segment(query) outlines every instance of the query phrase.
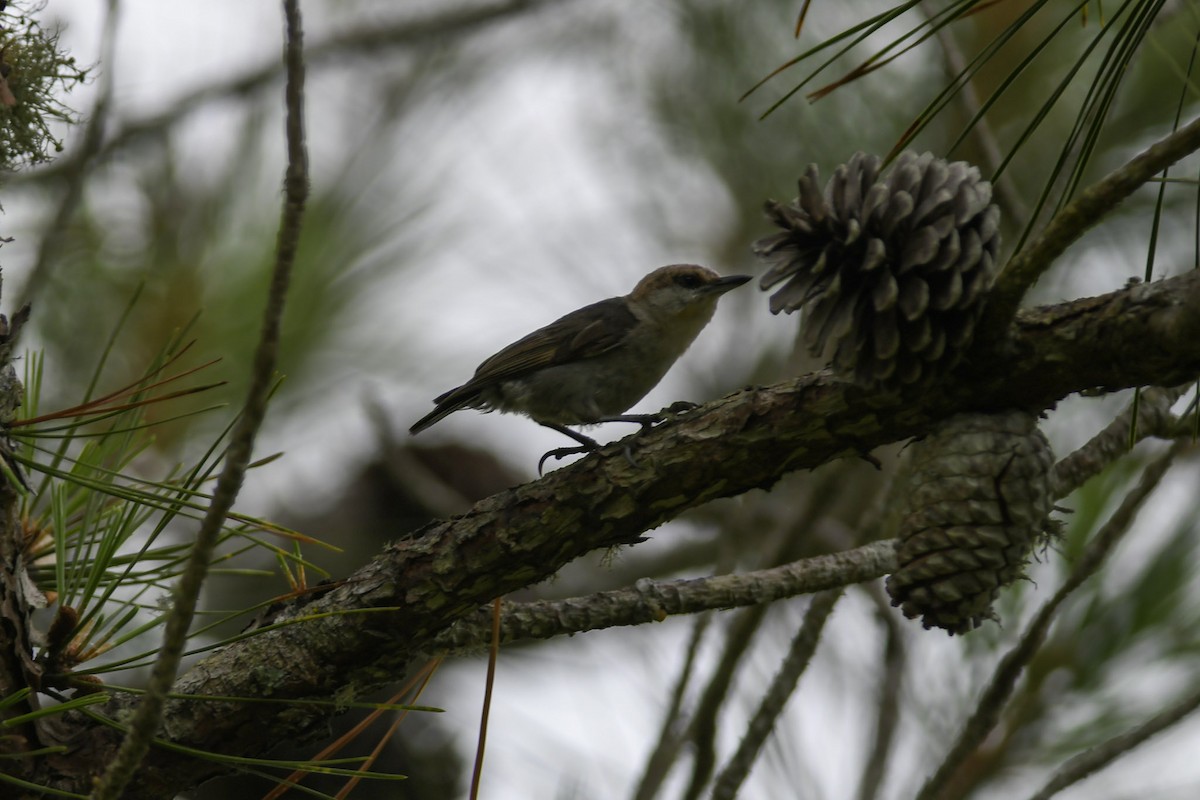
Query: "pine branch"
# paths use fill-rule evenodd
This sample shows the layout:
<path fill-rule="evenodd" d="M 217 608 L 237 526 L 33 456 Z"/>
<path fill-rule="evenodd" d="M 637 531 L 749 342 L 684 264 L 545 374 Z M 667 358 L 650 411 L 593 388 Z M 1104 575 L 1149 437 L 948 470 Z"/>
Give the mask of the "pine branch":
<path fill-rule="evenodd" d="M 1053 487 L 1052 497 L 1063 498 L 1092 478 L 1114 461 L 1129 451 L 1131 432 L 1138 440 L 1151 436 L 1170 437 L 1176 420 L 1170 413 L 1171 407 L 1191 386 L 1186 385 L 1169 389 L 1154 388 L 1142 393 L 1138 402 L 1132 403 L 1100 432 L 1081 447 L 1055 464 L 1051 478 Z M 1137 417 L 1137 426 L 1133 425 L 1135 413 Z"/>
<path fill-rule="evenodd" d="M 1031 800 L 1048 800 L 1063 790 L 1084 779 L 1186 718 L 1200 707 L 1200 690 L 1194 690 L 1146 721 L 1132 729 L 1105 741 L 1070 759 L 1059 769 L 1045 786 L 1029 799 Z"/>
<path fill-rule="evenodd" d="M 894 540 L 885 540 L 847 551 L 800 560 L 782 566 L 743 573 L 671 581 L 639 580 L 634 586 L 565 600 L 506 603 L 501 616 L 501 643 L 548 638 L 580 632 L 663 621 L 670 616 L 755 605 L 876 579 L 889 573 L 895 566 Z M 434 639 L 434 649 L 451 653 L 478 652 L 487 646 L 490 635 L 491 611 L 482 607 L 456 623 Z"/>
<path fill-rule="evenodd" d="M 1200 117 L 1174 131 L 1125 164 L 1085 190 L 1050 221 L 1037 237 L 1010 259 L 1001 273 L 980 326 L 981 330 L 993 335 L 1000 333 L 1014 314 L 1027 291 L 1067 248 L 1088 230 L 1101 222 L 1106 215 L 1135 191 L 1165 169 L 1200 148 Z"/>
<path fill-rule="evenodd" d="M 930 392 L 906 395 L 875 395 L 821 373 L 735 393 L 529 483 L 486 498 L 462 516 L 430 524 L 394 544 L 346 580 L 287 609 L 279 625 L 217 651 L 175 683 L 175 693 L 287 699 L 357 693 L 399 676 L 407 664 L 436 646 L 436 636 L 498 595 L 549 577 L 565 563 L 591 550 L 639 540 L 643 533 L 706 501 L 769 486 L 786 473 L 926 433 L 933 423 L 959 411 L 1019 407 L 1044 410 L 1068 394 L 1097 387 L 1112 390 L 1138 385 L 1178 385 L 1200 374 L 1200 271 L 1104 295 L 1033 311 L 1020 317 L 1010 347 L 999 351 L 981 349 L 962 372 Z M 168 700 L 166 716 L 174 743 L 246 754 L 261 753 L 272 742 L 320 731 L 326 711 L 291 708 L 284 714 L 229 703 Z M 178 790 L 221 771 L 221 767 L 154 749 L 145 767 L 167 789 Z M 81 722 L 80 740 L 101 754 L 111 747 L 111 734 Z M 129 702 L 114 698 L 105 713 L 116 716 Z M 627 444 L 635 456 L 633 465 L 622 455 Z"/>

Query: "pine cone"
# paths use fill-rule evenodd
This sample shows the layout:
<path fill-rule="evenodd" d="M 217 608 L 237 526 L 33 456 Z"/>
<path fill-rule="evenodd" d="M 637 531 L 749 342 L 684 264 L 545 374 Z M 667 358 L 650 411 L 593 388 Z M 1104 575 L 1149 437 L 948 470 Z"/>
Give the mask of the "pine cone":
<path fill-rule="evenodd" d="M 768 201 L 765 212 L 783 232 L 756 241 L 752 249 L 772 266 L 760 281 L 764 290 L 786 280 L 770 299 L 771 312 L 805 310 L 803 336 L 810 353 L 819 357 L 831 341 L 835 346 L 831 363 L 835 372 L 864 385 L 887 388 L 916 383 L 943 373 L 957 364 L 972 338 L 986 293 L 995 278 L 1000 209 L 991 202 L 991 186 L 972 165 L 906 152 L 899 157 L 886 176 L 879 177 L 881 159 L 857 152 L 846 165 L 839 166 L 821 194 L 817 166 L 811 164 L 799 181 L 799 196 L 788 205 Z"/>
<path fill-rule="evenodd" d="M 1024 574 L 1024 567 L 1047 522 L 1053 502 L 1048 478 L 1054 457 L 1033 416 L 1020 410 L 993 415 L 960 414 L 947 421 L 925 439 L 911 444 L 900 486 L 898 569 L 885 583 L 893 602 L 909 618 L 923 616 L 924 628 L 940 627 L 952 634 L 968 632 L 995 614 L 990 608 L 999 590 Z"/>

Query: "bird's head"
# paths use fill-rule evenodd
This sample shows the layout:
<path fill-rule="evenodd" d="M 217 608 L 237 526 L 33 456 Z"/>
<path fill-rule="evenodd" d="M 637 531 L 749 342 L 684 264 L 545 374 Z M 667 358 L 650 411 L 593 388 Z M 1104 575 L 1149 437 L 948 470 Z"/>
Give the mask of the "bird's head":
<path fill-rule="evenodd" d="M 671 265 L 656 269 L 641 279 L 628 298 L 631 305 L 658 321 L 697 319 L 707 322 L 714 310 L 719 297 L 728 291 L 749 281 L 751 276 L 735 275 L 722 277 L 710 269 L 696 265 Z"/>

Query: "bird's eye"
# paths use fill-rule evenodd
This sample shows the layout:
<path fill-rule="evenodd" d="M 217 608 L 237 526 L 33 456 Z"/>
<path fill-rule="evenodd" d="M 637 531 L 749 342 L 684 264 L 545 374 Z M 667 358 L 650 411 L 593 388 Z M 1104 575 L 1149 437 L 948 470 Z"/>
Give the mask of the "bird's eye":
<path fill-rule="evenodd" d="M 674 282 L 680 287 L 688 289 L 694 289 L 699 287 L 702 283 L 700 277 L 694 274 L 687 273 L 676 276 Z"/>

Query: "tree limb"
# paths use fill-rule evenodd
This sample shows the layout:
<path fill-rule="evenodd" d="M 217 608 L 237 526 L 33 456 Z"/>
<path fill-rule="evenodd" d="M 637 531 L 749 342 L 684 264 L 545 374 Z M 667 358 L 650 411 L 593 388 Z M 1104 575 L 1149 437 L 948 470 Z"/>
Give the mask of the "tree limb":
<path fill-rule="evenodd" d="M 1048 408 L 1070 393 L 1096 387 L 1113 390 L 1140 385 L 1177 385 L 1200 375 L 1200 270 L 1177 277 L 1021 314 L 1012 339 L 978 345 L 961 370 L 933 390 L 878 396 L 819 372 L 767 387 L 751 387 L 682 415 L 634 439 L 615 443 L 540 480 L 487 497 L 461 517 L 435 522 L 397 542 L 342 583 L 287 610 L 291 623 L 265 630 L 216 652 L 183 676 L 174 686 L 175 693 L 286 698 L 350 696 L 397 677 L 409 662 L 435 646 L 438 635 L 498 595 L 546 579 L 567 562 L 591 550 L 640 540 L 641 534 L 706 501 L 770 486 L 786 473 L 925 433 L 932 424 L 954 413 L 1020 407 L 1035 411 Z M 320 730 L 327 710 L 270 706 L 175 699 L 168 702 L 165 728 L 172 743 L 249 755 L 264 752 L 272 742 Z M 155 748 L 145 767 L 171 787 L 189 786 L 222 768 Z M 111 732 L 80 722 L 87 747 L 108 750 L 114 741 Z M 113 717 L 130 703 L 115 697 L 105 709 Z M 634 464 L 621 456 L 627 445 L 635 452 Z"/>
<path fill-rule="evenodd" d="M 1016 311 L 1023 297 L 1038 279 L 1071 244 L 1106 217 L 1109 212 L 1157 174 L 1200 148 L 1200 117 L 1158 141 L 1134 158 L 1084 190 L 1048 223 L 1032 242 L 1009 260 L 999 277 L 980 328 L 995 335 L 1001 332 Z"/>
<path fill-rule="evenodd" d="M 1065 497 L 1127 452 L 1131 446 L 1131 434 L 1138 440 L 1151 436 L 1170 437 L 1177 421 L 1170 411 L 1172 406 L 1191 386 L 1187 385 L 1173 388 L 1154 388 L 1142 393 L 1139 402 L 1133 402 L 1101 431 L 1081 447 L 1055 464 L 1051 477 L 1052 495 L 1056 499 Z"/>
<path fill-rule="evenodd" d="M 639 580 L 634 586 L 567 600 L 506 603 L 501 616 L 501 643 L 539 639 L 605 628 L 660 622 L 670 616 L 760 604 L 871 580 L 887 575 L 896 567 L 894 540 L 889 539 L 846 551 L 804 559 L 786 565 L 744 573 L 669 581 Z M 434 638 L 434 649 L 454 654 L 482 651 L 490 639 L 491 611 L 483 606 Z"/>

